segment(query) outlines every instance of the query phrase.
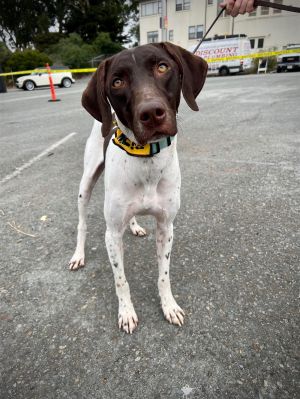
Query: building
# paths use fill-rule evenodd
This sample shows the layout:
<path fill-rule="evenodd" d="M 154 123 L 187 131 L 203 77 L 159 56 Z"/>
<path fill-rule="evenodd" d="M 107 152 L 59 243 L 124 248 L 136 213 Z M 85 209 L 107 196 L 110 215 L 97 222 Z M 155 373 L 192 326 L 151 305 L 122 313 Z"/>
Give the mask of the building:
<path fill-rule="evenodd" d="M 219 0 L 167 0 L 163 1 L 146 0 L 140 2 L 140 44 L 163 41 L 165 39 L 185 48 L 189 48 L 197 43 L 197 40 L 201 39 L 215 18 L 220 9 L 219 4 L 223 1 Z M 293 43 L 300 44 L 300 14 L 263 7 L 258 7 L 255 11 L 250 14 L 240 15 L 235 18 L 230 17 L 224 12 L 210 32 L 208 37 L 213 37 L 217 35 L 240 34 L 245 34 L 250 38 L 252 50 L 262 49 L 266 50 L 273 49 L 281 49 L 288 44 Z M 289 5 L 299 6 L 299 0 L 288 0 Z M 162 8 L 166 3 L 166 11 L 162 13 Z M 278 3 L 282 3 L 282 0 L 272 0 Z M 163 19 L 162 15 L 167 15 Z M 165 30 L 160 29 L 165 26 Z"/>

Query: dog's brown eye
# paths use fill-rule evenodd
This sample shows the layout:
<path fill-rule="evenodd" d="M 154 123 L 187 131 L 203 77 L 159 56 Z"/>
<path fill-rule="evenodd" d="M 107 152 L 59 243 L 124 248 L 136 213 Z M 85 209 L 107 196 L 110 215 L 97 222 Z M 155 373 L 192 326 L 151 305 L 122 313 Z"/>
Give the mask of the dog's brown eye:
<path fill-rule="evenodd" d="M 158 72 L 163 73 L 167 72 L 168 68 L 169 69 L 168 65 L 167 65 L 164 63 L 160 63 L 158 66 Z"/>
<path fill-rule="evenodd" d="M 117 78 L 113 80 L 112 85 L 115 88 L 120 88 L 124 86 L 124 81 L 121 79 Z"/>

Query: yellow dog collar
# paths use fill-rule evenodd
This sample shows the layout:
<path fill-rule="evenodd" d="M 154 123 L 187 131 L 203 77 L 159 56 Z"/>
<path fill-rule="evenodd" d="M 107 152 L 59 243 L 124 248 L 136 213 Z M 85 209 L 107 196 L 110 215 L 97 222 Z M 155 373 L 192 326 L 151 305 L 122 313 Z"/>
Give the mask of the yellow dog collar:
<path fill-rule="evenodd" d="M 174 140 L 174 136 L 168 136 L 158 141 L 153 143 L 149 143 L 143 146 L 137 144 L 132 141 L 117 127 L 115 132 L 115 136 L 112 140 L 114 144 L 118 146 L 128 154 L 132 156 L 141 157 L 151 157 L 156 154 L 157 154 L 163 149 L 171 145 L 172 141 Z"/>

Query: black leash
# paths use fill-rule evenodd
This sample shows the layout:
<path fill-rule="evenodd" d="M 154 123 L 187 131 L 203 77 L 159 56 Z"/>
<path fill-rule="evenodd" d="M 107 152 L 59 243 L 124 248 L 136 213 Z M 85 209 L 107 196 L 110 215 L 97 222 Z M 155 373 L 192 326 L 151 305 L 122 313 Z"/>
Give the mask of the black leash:
<path fill-rule="evenodd" d="M 261 0 L 255 0 L 254 3 L 254 7 L 260 6 L 283 10 L 293 12 L 300 13 L 300 7 L 298 7 L 290 6 L 272 2 Z M 197 51 L 200 46 L 207 36 L 210 31 L 221 15 L 225 10 L 224 6 L 219 12 L 207 31 L 203 37 L 199 42 L 193 51 L 193 54 Z"/>
<path fill-rule="evenodd" d="M 193 51 L 193 54 L 197 51 L 200 46 L 207 36 L 210 31 L 213 27 L 215 23 L 216 23 L 218 19 L 224 11 L 224 8 L 222 8 L 219 12 L 217 16 L 210 26 L 209 28 L 203 37 L 199 42 Z"/>
<path fill-rule="evenodd" d="M 293 12 L 300 13 L 300 7 L 297 7 L 286 5 L 273 2 L 260 0 L 255 0 L 254 2 L 254 6 L 256 7 L 260 5 L 261 6 L 288 11 Z"/>

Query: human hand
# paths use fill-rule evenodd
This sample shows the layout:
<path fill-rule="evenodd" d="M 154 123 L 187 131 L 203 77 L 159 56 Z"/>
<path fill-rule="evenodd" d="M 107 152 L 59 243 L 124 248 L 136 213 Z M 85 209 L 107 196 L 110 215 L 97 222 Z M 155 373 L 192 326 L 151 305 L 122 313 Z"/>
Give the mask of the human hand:
<path fill-rule="evenodd" d="M 250 12 L 254 11 L 254 0 L 224 0 L 222 1 L 224 2 L 220 3 L 220 7 L 226 8 L 227 13 L 232 16 L 235 17 L 239 14 L 245 14 L 246 12 L 250 13 Z"/>

